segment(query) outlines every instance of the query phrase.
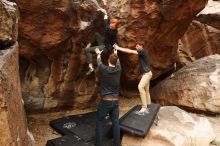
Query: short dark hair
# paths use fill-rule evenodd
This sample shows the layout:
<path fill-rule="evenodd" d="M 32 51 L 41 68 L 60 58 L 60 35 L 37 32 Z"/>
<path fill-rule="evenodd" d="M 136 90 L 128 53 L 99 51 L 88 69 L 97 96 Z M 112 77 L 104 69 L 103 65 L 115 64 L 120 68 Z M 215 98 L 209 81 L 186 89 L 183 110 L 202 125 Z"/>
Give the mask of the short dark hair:
<path fill-rule="evenodd" d="M 112 65 L 116 65 L 118 58 L 118 56 L 114 53 L 112 53 L 109 57 L 109 61 Z"/>

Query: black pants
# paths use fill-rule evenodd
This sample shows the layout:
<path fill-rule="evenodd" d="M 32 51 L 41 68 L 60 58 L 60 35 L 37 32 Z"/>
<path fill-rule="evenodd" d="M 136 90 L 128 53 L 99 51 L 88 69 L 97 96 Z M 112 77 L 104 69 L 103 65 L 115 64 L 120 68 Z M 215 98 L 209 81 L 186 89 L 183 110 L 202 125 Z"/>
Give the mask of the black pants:
<path fill-rule="evenodd" d="M 105 101 L 101 100 L 99 103 L 98 107 L 96 123 L 96 146 L 103 146 L 103 145 L 102 124 L 105 119 L 108 113 L 110 115 L 113 127 L 113 140 L 114 138 L 113 146 L 120 146 L 120 134 L 119 117 L 119 102 L 117 101 Z"/>
<path fill-rule="evenodd" d="M 92 54 L 96 53 L 95 52 L 95 49 L 98 48 L 99 48 L 100 51 L 104 50 L 103 51 L 103 53 L 107 53 L 108 51 L 104 44 L 104 39 L 103 35 L 102 37 L 100 33 L 96 32 L 93 37 L 92 39 L 92 43 L 96 42 L 98 45 L 98 46 L 91 47 L 87 49 L 86 50 L 86 55 L 87 61 L 90 65 L 92 62 Z"/>

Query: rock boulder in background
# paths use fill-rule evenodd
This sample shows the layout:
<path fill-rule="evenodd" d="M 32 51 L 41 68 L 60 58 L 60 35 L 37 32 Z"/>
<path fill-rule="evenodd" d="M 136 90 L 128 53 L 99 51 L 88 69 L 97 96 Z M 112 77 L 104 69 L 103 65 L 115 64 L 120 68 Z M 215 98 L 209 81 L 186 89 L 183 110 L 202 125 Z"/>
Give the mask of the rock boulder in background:
<path fill-rule="evenodd" d="M 21 60 L 20 64 L 21 68 L 20 70 L 23 96 L 26 104 L 26 108 L 28 111 L 50 109 L 58 107 L 76 107 L 79 103 L 80 108 L 88 106 L 85 104 L 92 99 L 91 98 L 96 90 L 94 74 L 90 78 L 85 78 L 85 53 L 83 48 L 85 43 L 89 41 L 89 36 L 94 33 L 95 27 L 102 21 L 96 19 L 99 17 L 103 17 L 101 13 L 97 11 L 97 6 L 90 1 L 83 1 L 85 2 L 68 0 L 58 1 L 35 1 L 35 2 L 23 0 L 19 0 L 18 5 L 20 9 L 21 17 L 19 24 L 19 39 Z"/>
<path fill-rule="evenodd" d="M 158 115 L 159 119 L 158 124 L 157 126 L 153 125 L 150 130 L 150 131 L 146 137 L 144 138 L 137 137 L 126 134 L 123 136 L 122 141 L 122 146 L 132 145 L 133 146 L 209 146 L 212 141 L 214 140 L 215 136 L 212 126 L 208 119 L 199 117 L 195 115 L 191 115 L 184 111 L 176 107 L 172 106 L 168 107 L 162 107 L 159 112 Z"/>
<path fill-rule="evenodd" d="M 152 88 L 151 93 L 151 98 L 164 105 L 173 105 L 184 106 L 190 108 L 194 110 L 198 110 L 207 111 L 215 113 L 220 113 L 220 55 L 214 55 L 205 57 L 185 66 L 173 74 L 173 76 L 166 79 L 160 82 L 159 84 Z"/>
<path fill-rule="evenodd" d="M 191 23 L 183 37 L 180 39 L 178 51 L 178 57 L 181 64 L 185 64 L 194 60 L 197 59 L 210 55 L 216 54 L 220 54 L 220 6 L 220 2 L 219 1 L 215 1 L 209 0 L 208 4 L 202 12 L 201 11 L 192 23 Z"/>
<path fill-rule="evenodd" d="M 187 28 L 196 15 L 200 11 L 204 8 L 207 2 L 206 0 L 199 1 L 195 0 L 194 1 L 186 0 L 185 1 L 179 0 L 174 1 L 168 0 L 162 0 L 158 1 L 154 0 L 135 0 L 129 1 L 124 0 L 120 1 L 108 1 L 109 10 L 113 16 L 120 19 L 121 23 L 119 30 L 119 44 L 124 47 L 133 48 L 135 47 L 137 41 L 145 41 L 145 46 L 148 52 L 149 56 L 150 65 L 153 72 L 153 79 L 168 71 L 172 69 L 173 65 L 176 60 L 177 43 L 179 39 L 185 32 Z M 127 55 L 123 54 L 121 58 L 124 71 L 123 82 L 126 86 L 132 86 L 133 83 L 137 83 L 140 78 L 140 75 L 137 63 L 137 56 L 133 55 Z"/>

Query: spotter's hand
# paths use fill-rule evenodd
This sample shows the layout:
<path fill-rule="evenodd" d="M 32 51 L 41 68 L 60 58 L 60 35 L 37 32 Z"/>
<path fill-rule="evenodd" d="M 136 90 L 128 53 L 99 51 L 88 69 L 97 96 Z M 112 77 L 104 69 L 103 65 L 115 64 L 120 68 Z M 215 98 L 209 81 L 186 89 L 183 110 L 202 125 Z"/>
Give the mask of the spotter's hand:
<path fill-rule="evenodd" d="M 96 54 L 100 54 L 104 51 L 102 49 L 100 52 L 99 48 L 95 48 L 95 49 Z"/>
<path fill-rule="evenodd" d="M 113 45 L 114 49 L 118 50 L 119 46 L 116 44 Z"/>
<path fill-rule="evenodd" d="M 114 54 L 116 54 L 117 56 L 117 51 L 119 50 L 115 49 L 114 50 Z"/>

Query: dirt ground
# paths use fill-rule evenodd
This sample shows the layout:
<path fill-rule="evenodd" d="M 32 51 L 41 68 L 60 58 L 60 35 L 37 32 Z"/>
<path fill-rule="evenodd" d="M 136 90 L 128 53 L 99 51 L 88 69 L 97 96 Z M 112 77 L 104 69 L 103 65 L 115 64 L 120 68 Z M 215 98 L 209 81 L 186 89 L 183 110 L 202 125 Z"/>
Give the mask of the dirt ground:
<path fill-rule="evenodd" d="M 50 113 L 38 114 L 34 114 L 28 115 L 28 125 L 29 129 L 33 135 L 35 140 L 35 145 L 38 146 L 45 146 L 47 141 L 48 140 L 56 138 L 62 136 L 56 132 L 49 126 L 49 122 L 52 120 L 56 119 L 70 115 L 75 115 L 89 112 L 97 110 L 96 109 L 96 107 L 93 107 L 85 110 L 81 110 L 63 111 Z M 121 116 L 127 111 L 134 106 L 138 104 L 140 104 L 140 99 L 135 98 L 131 99 L 121 98 L 120 103 L 120 116 Z"/>
<path fill-rule="evenodd" d="M 57 133 L 49 126 L 49 122 L 52 120 L 66 116 L 71 115 L 73 115 L 85 113 L 93 111 L 95 111 L 96 108 L 95 107 L 84 110 L 80 110 L 64 111 L 50 113 L 38 114 L 34 114 L 28 115 L 28 125 L 29 129 L 33 135 L 35 140 L 35 146 L 45 146 L 47 141 L 48 140 L 56 138 L 61 136 L 61 135 Z M 129 99 L 122 98 L 120 101 L 120 116 L 121 116 L 132 107 L 138 104 L 140 104 L 140 99 L 137 98 Z M 212 124 L 217 136 L 216 140 L 212 143 L 218 146 L 220 146 L 220 116 L 215 116 L 209 117 L 205 116 L 209 119 Z M 200 116 L 204 116 L 205 115 L 198 115 Z M 211 145 L 209 146 L 213 146 L 215 145 Z"/>

